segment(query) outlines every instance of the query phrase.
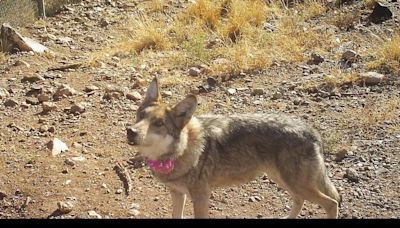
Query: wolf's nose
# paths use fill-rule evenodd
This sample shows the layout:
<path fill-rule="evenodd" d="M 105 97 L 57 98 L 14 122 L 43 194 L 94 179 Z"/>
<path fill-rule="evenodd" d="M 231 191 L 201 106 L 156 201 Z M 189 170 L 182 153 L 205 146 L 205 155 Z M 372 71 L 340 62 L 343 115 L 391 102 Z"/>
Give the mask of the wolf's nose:
<path fill-rule="evenodd" d="M 138 134 L 138 133 L 136 129 L 131 127 L 127 127 L 126 129 L 127 133 L 127 137 L 129 145 L 130 144 L 135 144 L 137 140 Z"/>

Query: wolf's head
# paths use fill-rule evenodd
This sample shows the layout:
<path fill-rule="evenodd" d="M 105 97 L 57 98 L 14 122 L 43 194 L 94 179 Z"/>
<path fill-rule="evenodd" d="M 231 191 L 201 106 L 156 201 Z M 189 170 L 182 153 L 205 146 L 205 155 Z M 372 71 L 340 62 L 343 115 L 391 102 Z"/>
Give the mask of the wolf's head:
<path fill-rule="evenodd" d="M 184 99 L 173 106 L 163 104 L 161 99 L 158 82 L 157 78 L 154 78 L 148 88 L 145 99 L 138 109 L 136 115 L 136 122 L 133 127 L 127 127 L 127 138 L 129 144 L 139 146 L 139 153 L 148 160 L 156 160 L 161 161 L 170 159 L 174 159 L 187 147 L 187 134 L 185 134 L 185 127 L 191 119 L 197 107 L 197 100 L 196 96 L 189 94 Z"/>

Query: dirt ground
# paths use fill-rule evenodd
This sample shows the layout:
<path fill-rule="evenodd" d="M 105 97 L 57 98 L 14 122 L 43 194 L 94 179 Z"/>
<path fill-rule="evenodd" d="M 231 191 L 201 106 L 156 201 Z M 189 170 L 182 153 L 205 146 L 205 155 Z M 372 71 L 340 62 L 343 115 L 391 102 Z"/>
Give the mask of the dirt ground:
<path fill-rule="evenodd" d="M 400 86 L 400 75 L 398 70 L 377 69 L 372 71 L 383 74 L 386 79 L 372 85 L 358 83 L 327 86 L 326 76 L 339 67 L 342 53 L 351 49 L 362 55 L 357 62 L 344 69 L 345 73 L 361 74 L 370 71 L 366 64 L 370 57 L 366 51 L 374 47 L 373 36 L 386 37 L 394 34 L 400 23 L 400 2 L 387 2 L 394 15 L 391 19 L 377 25 L 364 22 L 373 9 L 362 8 L 359 0 L 336 9 L 347 13 L 361 12 L 361 19 L 355 28 L 344 30 L 333 28 L 335 36 L 344 42 L 339 48 L 332 49 L 320 64 L 301 62 L 276 62 L 267 68 L 241 74 L 228 80 L 223 80 L 214 75 L 217 85 L 206 91 L 202 90 L 209 75 L 203 73 L 191 77 L 188 72 L 191 66 L 164 69 L 154 58 L 140 59 L 141 55 L 104 56 L 99 65 L 86 64 L 94 53 L 118 42 L 118 29 L 124 26 L 127 20 L 142 12 L 141 7 L 147 1 L 107 1 L 89 0 L 66 7 L 60 14 L 19 29 L 23 35 L 33 38 L 49 48 L 53 53 L 41 55 L 23 52 L 5 56 L 0 65 L 0 218 L 169 218 L 171 214 L 171 201 L 168 189 L 153 177 L 148 167 L 135 159 L 137 151 L 126 143 L 125 126 L 134 123 L 135 111 L 142 100 L 141 96 L 127 98 L 126 93 L 137 92 L 144 97 L 146 87 L 154 75 L 160 78 L 164 101 L 173 103 L 196 89 L 201 103 L 196 114 L 213 113 L 217 114 L 280 112 L 302 117 L 320 131 L 325 141 L 325 160 L 330 176 L 344 199 L 339 214 L 339 218 L 400 218 Z M 211 198 L 210 218 L 282 218 L 289 214 L 291 203 L 290 196 L 264 175 L 246 184 L 214 190 Z M 307 201 L 299 218 L 318 218 L 326 216 L 323 209 Z M 66 143 L 70 150 L 52 157 L 46 143 L 56 138 Z M 130 174 L 133 189 L 126 195 L 123 181 L 114 169 L 120 163 Z M 182 10 L 192 1 L 167 1 L 167 14 Z M 59 98 L 53 96 L 62 83 L 69 85 L 77 93 Z M 70 213 L 59 213 L 58 201 L 69 202 L 74 206 Z M 43 101 L 46 97 L 57 106 L 54 110 L 43 114 Z M 81 113 L 71 113 L 71 107 L 84 101 L 85 111 Z M 187 200 L 185 217 L 193 217 L 192 203 Z M 51 68 L 79 62 L 79 67 L 57 70 Z M 324 26 L 318 18 L 309 22 L 313 28 Z M 103 20 L 118 13 L 118 20 Z M 254 95 L 254 89 L 262 89 L 260 93 Z M 156 51 L 145 55 L 159 55 Z M 317 85 L 318 89 L 312 89 L 310 85 Z"/>

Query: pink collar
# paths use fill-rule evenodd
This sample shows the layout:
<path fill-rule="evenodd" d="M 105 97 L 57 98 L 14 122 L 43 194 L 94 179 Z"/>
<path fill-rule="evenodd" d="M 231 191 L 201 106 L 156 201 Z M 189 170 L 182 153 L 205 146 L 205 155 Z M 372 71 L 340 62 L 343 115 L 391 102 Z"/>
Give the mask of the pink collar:
<path fill-rule="evenodd" d="M 159 173 L 166 174 L 170 173 L 174 168 L 175 164 L 175 160 L 171 160 L 170 159 L 162 161 L 154 160 L 149 160 L 147 161 L 147 165 L 154 171 Z"/>

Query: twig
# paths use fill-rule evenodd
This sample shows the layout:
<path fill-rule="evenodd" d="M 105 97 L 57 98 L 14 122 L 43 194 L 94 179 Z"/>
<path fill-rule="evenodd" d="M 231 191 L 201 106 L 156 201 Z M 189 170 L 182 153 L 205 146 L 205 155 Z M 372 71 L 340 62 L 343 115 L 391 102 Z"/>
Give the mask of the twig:
<path fill-rule="evenodd" d="M 119 162 L 115 165 L 114 169 L 117 173 L 124 185 L 125 190 L 125 194 L 128 195 L 132 189 L 132 182 L 128 172 L 127 171 Z"/>

